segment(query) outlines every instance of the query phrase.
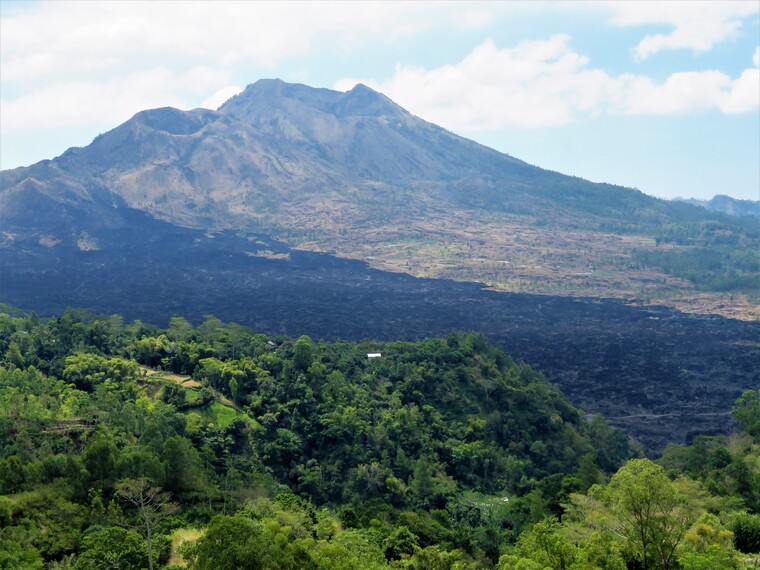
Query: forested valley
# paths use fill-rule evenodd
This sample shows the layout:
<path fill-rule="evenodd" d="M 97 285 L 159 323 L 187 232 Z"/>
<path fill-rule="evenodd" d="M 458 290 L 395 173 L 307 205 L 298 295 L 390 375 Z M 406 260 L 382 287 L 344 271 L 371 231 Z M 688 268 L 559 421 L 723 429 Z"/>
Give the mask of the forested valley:
<path fill-rule="evenodd" d="M 198 327 L 176 316 L 165 330 L 143 322 L 73 310 L 45 319 L 4 307 L 0 323 L 0 568 L 140 569 L 145 568 L 246 569 L 516 569 L 520 570 L 667 569 L 709 570 L 756 568 L 760 561 L 760 392 L 747 390 L 731 410 L 738 429 L 732 436 L 696 436 L 689 446 L 671 444 L 656 461 L 644 458 L 640 448 L 599 416 L 588 418 L 537 372 L 513 360 L 473 332 L 415 342 L 315 342 L 308 338 L 270 337 L 209 316 Z"/>

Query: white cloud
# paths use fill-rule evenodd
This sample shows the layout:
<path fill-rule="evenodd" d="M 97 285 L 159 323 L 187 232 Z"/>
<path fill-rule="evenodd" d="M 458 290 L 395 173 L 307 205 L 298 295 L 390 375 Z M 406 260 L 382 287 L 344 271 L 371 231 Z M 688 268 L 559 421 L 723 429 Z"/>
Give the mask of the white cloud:
<path fill-rule="evenodd" d="M 558 35 L 547 40 L 524 42 L 511 49 L 498 49 L 490 39 L 477 47 L 459 63 L 430 70 L 409 66 L 399 65 L 393 78 L 381 84 L 368 82 L 413 112 L 433 122 L 464 130 L 489 130 L 510 127 L 531 128 L 564 124 L 573 121 L 575 109 L 590 110 L 596 108 L 613 85 L 610 79 L 602 71 L 586 69 L 587 60 L 567 48 L 568 36 Z M 348 88 L 352 80 L 345 80 L 337 84 L 337 88 Z"/>
<path fill-rule="evenodd" d="M 428 70 L 419 67 L 398 65 L 392 78 L 384 82 L 362 81 L 384 93 L 417 115 L 453 130 L 474 131 L 557 126 L 604 113 L 625 114 L 681 114 L 713 109 L 728 113 L 738 113 L 756 110 L 760 107 L 758 68 L 747 69 L 735 80 L 717 70 L 673 73 L 661 84 L 643 75 L 627 74 L 613 76 L 602 70 L 591 67 L 588 58 L 570 49 L 568 36 L 558 35 L 547 40 L 524 42 L 513 48 L 498 49 L 492 40 L 485 41 L 458 63 Z M 335 88 L 343 90 L 350 88 L 358 81 L 348 78 L 336 83 Z"/>
<path fill-rule="evenodd" d="M 243 88 L 237 85 L 229 85 L 220 89 L 200 104 L 200 107 L 215 110 L 229 99 L 243 90 Z"/>
<path fill-rule="evenodd" d="M 257 2 L 81 2 L 48 1 L 5 14 L 0 21 L 0 64 L 2 68 L 1 132 L 5 134 L 30 130 L 87 124 L 113 124 L 144 108 L 170 105 L 188 108 L 200 105 L 215 107 L 240 89 L 233 81 L 233 73 L 250 66 L 272 68 L 288 58 L 308 54 L 317 42 L 328 42 L 348 50 L 359 42 L 374 41 L 379 44 L 416 32 L 438 21 L 446 21 L 453 7 L 434 12 L 442 7 L 431 3 Z"/>
<path fill-rule="evenodd" d="M 621 79 L 625 85 L 623 113 L 632 114 L 675 114 L 721 107 L 721 102 L 730 90 L 732 81 L 729 76 L 717 71 L 706 71 L 702 72 L 686 72 L 671 74 L 663 84 L 657 84 L 644 76 L 627 76 Z"/>
<path fill-rule="evenodd" d="M 194 101 L 202 94 L 215 91 L 219 94 L 230 82 L 229 74 L 205 67 L 197 66 L 180 75 L 164 67 L 154 68 L 111 79 L 106 82 L 81 81 L 59 82 L 34 91 L 17 99 L 0 101 L 0 130 L 4 135 L 9 133 L 92 124 L 114 125 L 126 120 L 139 111 L 162 106 L 172 106 L 185 109 L 195 107 Z"/>
<path fill-rule="evenodd" d="M 745 70 L 737 80 L 733 81 L 729 93 L 725 96 L 720 105 L 721 110 L 727 113 L 741 113 L 757 109 L 760 102 L 760 69 L 757 68 Z"/>
<path fill-rule="evenodd" d="M 112 57 L 94 56 L 71 59 L 59 53 L 33 53 L 26 55 L 22 55 L 3 64 L 3 82 L 29 83 L 40 77 L 44 77 L 48 79 L 86 72 L 107 70 L 118 64 L 118 59 Z"/>
<path fill-rule="evenodd" d="M 714 46 L 733 37 L 741 27 L 745 18 L 760 12 L 760 5 L 756 2 L 743 0 L 735 1 L 708 2 L 702 1 L 657 2 L 625 1 L 616 0 L 600 3 L 613 12 L 612 23 L 619 26 L 635 26 L 665 24 L 673 28 L 671 32 L 648 35 L 640 41 L 633 51 L 637 59 L 643 60 L 663 50 L 674 49 L 687 49 L 697 52 L 706 52 Z"/>
<path fill-rule="evenodd" d="M 427 29 L 481 28 L 512 12 L 546 10 L 542 3 L 380 2 L 77 2 L 47 1 L 22 10 L 6 11 L 0 23 L 0 56 L 2 87 L 0 133 L 10 133 L 78 125 L 113 125 L 146 108 L 169 105 L 185 108 L 200 106 L 214 108 L 239 90 L 237 74 L 254 66 L 276 68 L 286 60 L 309 54 L 326 45 L 346 51 L 371 43 L 381 50 L 395 39 L 411 36 Z M 755 66 L 734 79 L 717 70 L 675 73 L 660 83 L 640 75 L 613 75 L 592 65 L 587 57 L 571 49 L 569 36 L 559 34 L 543 40 L 524 42 L 510 48 L 499 48 L 491 41 L 484 41 L 459 62 L 430 69 L 399 62 L 393 76 L 383 83 L 366 81 L 422 117 L 454 129 L 481 130 L 514 127 L 530 128 L 564 124 L 603 113 L 685 113 L 712 108 L 735 114 L 758 108 L 758 65 L 760 49 L 754 52 Z M 603 2 L 592 5 L 608 12 L 617 26 L 672 25 L 672 33 L 647 36 L 635 49 L 641 58 L 669 48 L 706 49 L 732 36 L 747 16 L 758 12 L 756 2 Z M 588 10 L 589 2 L 552 4 L 552 9 Z M 339 87 L 350 87 L 348 79 L 338 83 Z"/>
<path fill-rule="evenodd" d="M 494 15 L 492 11 L 482 10 L 469 10 L 459 13 L 452 14 L 451 20 L 456 25 L 465 28 L 482 28 L 492 23 L 494 19 Z"/>
<path fill-rule="evenodd" d="M 680 114 L 704 110 L 715 109 L 728 114 L 735 114 L 756 111 L 760 106 L 760 70 L 758 66 L 757 49 L 753 61 L 756 67 L 745 69 L 738 78 L 732 79 L 726 74 L 717 70 L 674 73 L 663 83 L 658 85 L 647 78 L 640 76 L 625 76 L 626 87 L 624 112 L 628 114 Z"/>
<path fill-rule="evenodd" d="M 438 19 L 443 20 L 451 10 L 447 9 L 439 16 L 434 16 L 435 6 L 420 3 L 268 2 L 164 2 L 43 2 L 38 6 L 2 19 L 1 46 L 4 81 L 32 81 L 52 76 L 67 76 L 74 72 L 98 70 L 137 58 L 192 58 L 198 64 L 229 66 L 242 61 L 262 66 L 271 66 L 291 56 L 307 53 L 315 41 L 340 32 L 340 42 L 348 42 L 372 38 L 384 41 L 416 32 Z"/>

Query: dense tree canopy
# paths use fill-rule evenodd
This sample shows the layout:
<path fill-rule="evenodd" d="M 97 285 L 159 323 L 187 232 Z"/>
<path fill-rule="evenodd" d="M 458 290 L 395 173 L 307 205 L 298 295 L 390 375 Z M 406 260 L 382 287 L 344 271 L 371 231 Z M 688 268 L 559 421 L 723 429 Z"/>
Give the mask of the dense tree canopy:
<path fill-rule="evenodd" d="M 745 434 L 728 442 L 718 437 L 697 437 L 691 447 L 671 446 L 659 462 L 634 459 L 626 438 L 598 417 L 589 421 L 534 370 L 513 361 L 474 333 L 412 343 L 331 343 L 260 335 L 210 317 L 197 328 L 178 317 L 164 330 L 138 322 L 70 310 L 58 318 L 0 315 L 0 568 L 145 568 L 188 564 L 196 568 L 417 568 L 421 569 L 516 568 L 729 568 L 760 543 L 760 467 L 757 457 L 757 393 L 748 391 L 737 403 L 734 413 Z"/>

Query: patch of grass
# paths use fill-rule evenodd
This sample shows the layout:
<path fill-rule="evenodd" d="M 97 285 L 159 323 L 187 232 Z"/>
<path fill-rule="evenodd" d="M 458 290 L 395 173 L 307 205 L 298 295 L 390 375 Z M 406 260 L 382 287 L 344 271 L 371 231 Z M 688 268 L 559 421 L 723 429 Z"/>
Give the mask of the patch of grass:
<path fill-rule="evenodd" d="M 246 255 L 253 257 L 260 257 L 268 259 L 274 259 L 285 260 L 290 261 L 290 253 L 276 253 L 270 250 L 260 250 L 253 252 L 246 252 Z"/>
<path fill-rule="evenodd" d="M 211 423 L 221 428 L 226 428 L 236 418 L 248 419 L 248 416 L 239 412 L 216 401 L 207 406 L 200 408 L 195 408 L 193 411 L 199 414 L 202 418 L 204 423 Z"/>
<path fill-rule="evenodd" d="M 185 390 L 186 394 L 186 402 L 189 403 L 193 403 L 199 400 L 200 398 L 200 394 L 198 390 L 192 389 L 187 389 Z"/>
<path fill-rule="evenodd" d="M 196 541 L 204 534 L 203 530 L 192 528 L 181 528 L 175 530 L 171 536 L 171 554 L 168 563 L 169 566 L 187 567 L 187 562 L 179 552 L 180 547 L 186 543 Z"/>

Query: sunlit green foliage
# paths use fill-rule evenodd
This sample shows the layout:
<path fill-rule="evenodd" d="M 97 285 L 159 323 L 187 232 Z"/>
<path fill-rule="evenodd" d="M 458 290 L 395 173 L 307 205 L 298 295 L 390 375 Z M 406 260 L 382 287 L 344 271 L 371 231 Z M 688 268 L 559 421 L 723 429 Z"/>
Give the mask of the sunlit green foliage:
<path fill-rule="evenodd" d="M 665 225 L 658 230 L 656 240 L 658 248 L 639 252 L 639 260 L 644 264 L 657 266 L 666 273 L 689 280 L 699 289 L 713 291 L 741 291 L 756 295 L 760 293 L 760 233 L 757 228 L 756 221 L 746 220 L 739 222 L 735 220 L 730 224 L 714 221 L 706 221 Z"/>
<path fill-rule="evenodd" d="M 388 568 L 458 570 L 482 568 L 565 568 L 574 570 L 638 568 L 732 568 L 738 551 L 751 552 L 760 541 L 756 518 L 760 501 L 760 472 L 754 426 L 758 423 L 755 392 L 745 393 L 733 412 L 746 434 L 727 443 L 721 437 L 696 438 L 692 447 L 670 447 L 659 464 L 637 459 L 618 469 L 630 454 L 626 439 L 598 416 L 589 421 L 534 370 L 513 361 L 476 334 L 456 334 L 415 343 L 332 343 L 258 335 L 210 317 L 196 329 L 184 319 L 173 319 L 168 329 L 72 311 L 51 319 L 0 314 L 0 524 L 0 567 L 144 568 L 181 560 L 196 568 Z M 197 528 L 199 538 L 171 551 L 169 537 L 175 529 Z M 382 352 L 382 358 L 366 358 L 369 352 Z"/>

